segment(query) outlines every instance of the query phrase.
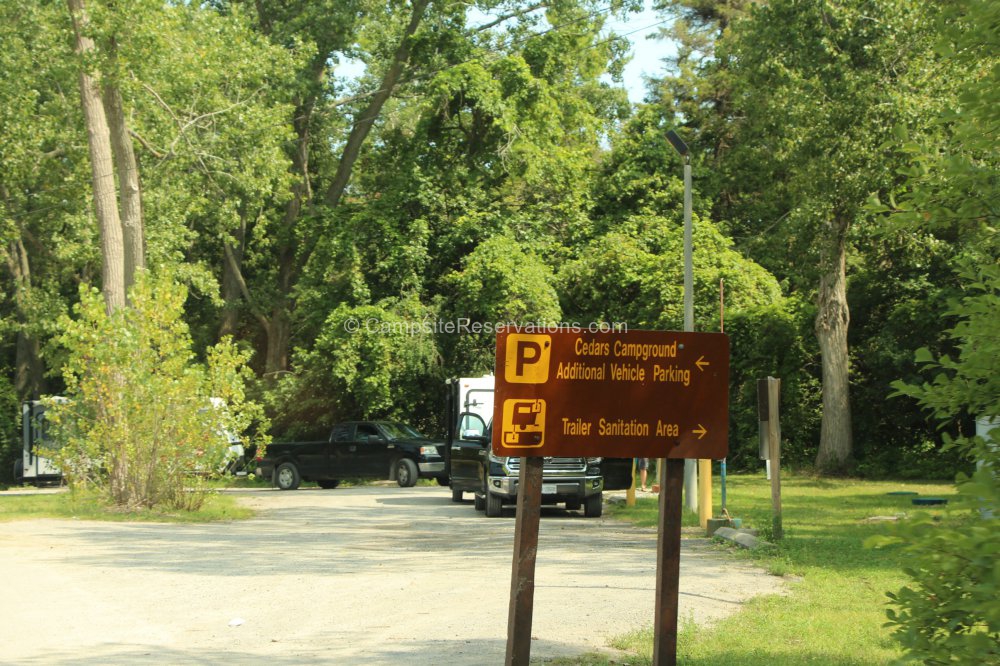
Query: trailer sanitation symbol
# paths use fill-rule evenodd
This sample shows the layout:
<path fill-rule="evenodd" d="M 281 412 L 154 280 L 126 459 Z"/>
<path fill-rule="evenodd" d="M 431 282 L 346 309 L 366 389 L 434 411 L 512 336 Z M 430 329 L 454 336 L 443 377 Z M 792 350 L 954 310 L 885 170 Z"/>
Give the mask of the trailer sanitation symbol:
<path fill-rule="evenodd" d="M 542 446 L 544 438 L 545 414 L 545 401 L 540 399 L 536 400 L 526 399 L 510 399 L 503 402 L 502 434 L 504 446 L 510 448 L 537 448 Z"/>

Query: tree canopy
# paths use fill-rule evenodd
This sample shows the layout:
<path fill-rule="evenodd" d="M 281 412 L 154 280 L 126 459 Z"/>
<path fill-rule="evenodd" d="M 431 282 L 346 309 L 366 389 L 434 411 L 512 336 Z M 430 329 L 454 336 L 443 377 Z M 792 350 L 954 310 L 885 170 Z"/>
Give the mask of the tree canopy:
<path fill-rule="evenodd" d="M 182 315 L 196 359 L 227 335 L 249 356 L 253 397 L 265 403 L 279 433 L 349 418 L 391 416 L 439 431 L 444 378 L 485 373 L 492 368 L 492 334 L 484 330 L 449 332 L 440 323 L 569 322 L 614 321 L 635 328 L 680 328 L 682 317 L 682 164 L 664 136 L 673 127 L 693 146 L 696 330 L 719 330 L 721 286 L 726 329 L 733 337 L 732 458 L 754 465 L 754 379 L 779 373 L 785 381 L 790 460 L 839 472 L 937 474 L 955 461 L 916 402 L 889 416 L 881 406 L 894 379 L 917 380 L 916 350 L 955 355 L 962 316 L 951 304 L 995 261 L 989 196 L 996 191 L 995 174 L 982 167 L 996 149 L 988 139 L 995 105 L 981 86 L 993 55 L 954 34 L 973 14 L 905 0 L 822 2 L 664 1 L 660 9 L 671 21 L 661 36 L 679 47 L 650 81 L 645 102 L 631 105 L 620 81 L 630 45 L 606 27 L 609 16 L 627 17 L 640 3 L 582 0 L 271 2 L 220 0 L 205 3 L 15 0 L 0 4 L 0 249 L 7 279 L 0 288 L 2 394 L 8 402 L 65 391 L 70 350 L 60 342 L 83 285 L 100 286 L 110 258 L 104 210 L 118 213 L 125 290 L 136 270 L 166 276 L 186 289 Z M 95 158 L 91 112 L 105 115 L 107 152 Z M 98 194 L 95 166 L 100 160 L 108 193 Z M 348 331 L 350 321 L 379 323 Z"/>

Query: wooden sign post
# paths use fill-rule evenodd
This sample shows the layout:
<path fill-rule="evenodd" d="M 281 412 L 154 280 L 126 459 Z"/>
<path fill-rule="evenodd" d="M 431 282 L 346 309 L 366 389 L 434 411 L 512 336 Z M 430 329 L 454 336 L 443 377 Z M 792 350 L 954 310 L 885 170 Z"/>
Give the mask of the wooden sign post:
<path fill-rule="evenodd" d="M 769 376 L 767 380 L 768 410 L 768 450 L 771 467 L 771 488 L 773 512 L 772 533 L 774 539 L 780 540 L 783 536 L 780 473 L 780 431 L 779 410 L 780 388 L 781 380 Z"/>
<path fill-rule="evenodd" d="M 658 531 L 656 589 L 654 616 L 654 637 L 653 664 L 657 666 L 674 666 L 676 662 L 679 586 L 681 515 L 682 491 L 684 483 L 684 459 L 667 459 L 664 467 L 660 472 L 661 491 L 659 497 L 660 522 Z"/>
<path fill-rule="evenodd" d="M 505 664 L 509 666 L 527 665 L 530 661 L 531 633 L 533 612 L 534 574 L 537 551 L 541 504 L 541 491 L 544 459 L 539 457 L 521 457 L 520 463 L 514 548 L 508 621 L 508 634 Z"/>

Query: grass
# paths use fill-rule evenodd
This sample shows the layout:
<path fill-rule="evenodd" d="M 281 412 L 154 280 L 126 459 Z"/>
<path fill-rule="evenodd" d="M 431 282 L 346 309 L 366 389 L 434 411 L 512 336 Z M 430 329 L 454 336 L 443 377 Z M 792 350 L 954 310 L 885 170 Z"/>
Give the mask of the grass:
<path fill-rule="evenodd" d="M 0 522 L 44 518 L 114 521 L 197 523 L 248 519 L 254 515 L 253 511 L 239 504 L 233 496 L 210 492 L 202 508 L 195 512 L 150 510 L 132 511 L 121 511 L 103 504 L 97 494 L 63 491 L 43 494 L 9 495 L 0 494 Z M 271 487 L 270 480 L 248 477 L 228 477 L 202 480 L 203 484 L 212 491 L 234 488 L 265 489 Z M 344 479 L 339 487 L 354 487 L 372 485 L 372 481 L 365 479 Z M 437 486 L 436 480 L 420 479 L 417 484 L 423 486 Z M 301 488 L 317 487 L 315 483 L 303 482 Z"/>
<path fill-rule="evenodd" d="M 903 655 L 885 624 L 886 591 L 895 591 L 907 583 L 900 548 L 868 549 L 862 544 L 868 537 L 886 532 L 885 523 L 866 522 L 865 518 L 915 512 L 908 496 L 891 496 L 886 493 L 903 490 L 946 498 L 955 497 L 954 486 L 946 483 L 834 480 L 782 475 L 783 537 L 775 549 L 760 553 L 734 550 L 732 556 L 749 559 L 773 574 L 789 577 L 788 595 L 760 597 L 750 601 L 737 613 L 711 627 L 699 627 L 689 622 L 681 623 L 678 640 L 678 663 L 700 666 L 772 666 L 778 664 L 832 664 L 850 666 L 889 664 Z M 760 527 L 766 538 L 772 520 L 769 483 L 761 476 L 737 476 L 728 478 L 727 503 L 732 516 L 742 518 L 744 527 Z M 653 632 L 650 628 L 615 638 L 611 645 L 632 655 L 625 662 L 636 666 L 651 663 Z M 615 507 L 614 516 L 643 525 L 656 524 L 656 507 L 654 498 L 640 498 L 636 508 Z M 555 663 L 593 666 L 620 662 L 591 654 Z M 719 508 L 718 478 L 714 479 L 714 507 Z"/>
<path fill-rule="evenodd" d="M 656 495 L 641 495 L 636 493 L 636 505 L 628 508 L 625 503 L 615 503 L 607 506 L 607 515 L 614 518 L 627 521 L 642 527 L 657 527 L 659 520 L 658 500 Z M 690 528 L 699 526 L 698 514 L 685 511 L 682 514 L 682 527 Z M 685 530 L 688 534 L 691 530 Z"/>
<path fill-rule="evenodd" d="M 129 511 L 117 510 L 104 504 L 96 494 L 81 492 L 60 491 L 55 493 L 0 496 L 0 522 L 44 518 L 114 521 L 197 523 L 248 519 L 254 515 L 253 511 L 238 504 L 234 497 L 220 494 L 209 494 L 200 510 L 190 512 L 151 510 Z"/>

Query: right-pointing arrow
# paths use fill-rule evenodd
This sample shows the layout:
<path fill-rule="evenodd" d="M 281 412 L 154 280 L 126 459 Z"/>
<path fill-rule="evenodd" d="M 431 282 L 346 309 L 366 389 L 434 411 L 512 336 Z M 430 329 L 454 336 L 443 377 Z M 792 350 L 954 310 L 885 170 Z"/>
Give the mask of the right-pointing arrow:
<path fill-rule="evenodd" d="M 698 424 L 698 428 L 694 429 L 692 433 L 698 434 L 698 440 L 702 439 L 707 432 L 703 425 Z"/>

